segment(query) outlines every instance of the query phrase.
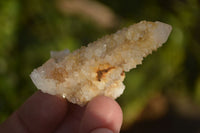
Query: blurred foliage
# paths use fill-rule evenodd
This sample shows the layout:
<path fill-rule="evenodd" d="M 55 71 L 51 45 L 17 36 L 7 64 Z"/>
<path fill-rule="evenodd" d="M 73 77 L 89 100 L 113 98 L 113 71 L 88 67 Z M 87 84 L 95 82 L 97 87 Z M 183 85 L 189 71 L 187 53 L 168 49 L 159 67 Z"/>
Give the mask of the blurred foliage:
<path fill-rule="evenodd" d="M 101 0 L 97 1 L 111 10 L 117 19 L 118 23 L 113 22 L 114 27 L 104 27 L 104 28 L 85 16 L 67 14 L 61 11 L 57 3 L 62 1 L 56 0 L 47 2 L 43 0 L 8 0 L 6 1 L 0 1 L 0 85 L 0 122 L 4 121 L 7 117 L 29 97 L 36 89 L 30 79 L 29 75 L 33 69 L 39 66 L 48 59 L 50 50 L 58 50 L 69 49 L 72 51 L 78 48 L 82 45 L 86 45 L 90 42 L 106 34 L 111 33 L 122 27 L 142 20 L 161 21 L 171 24 L 173 28 L 172 34 L 166 44 L 144 60 L 142 65 L 128 73 L 125 80 L 126 89 L 124 93 L 118 100 L 124 112 L 124 127 L 128 126 L 137 119 L 147 103 L 151 98 L 160 93 L 166 96 L 173 95 L 177 98 L 184 96 L 189 97 L 195 104 L 200 105 L 200 39 L 199 35 L 200 27 L 200 2 L 197 0 L 144 0 L 121 0 L 117 1 L 113 0 Z"/>

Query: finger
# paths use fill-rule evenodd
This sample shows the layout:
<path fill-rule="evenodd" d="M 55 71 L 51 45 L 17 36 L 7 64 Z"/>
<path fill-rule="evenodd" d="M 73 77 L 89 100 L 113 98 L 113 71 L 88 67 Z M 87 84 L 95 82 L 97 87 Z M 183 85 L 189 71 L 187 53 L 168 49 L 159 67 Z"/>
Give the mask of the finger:
<path fill-rule="evenodd" d="M 99 96 L 95 98 L 90 102 L 89 102 L 87 106 L 82 120 L 80 129 L 80 133 L 87 133 L 94 132 L 105 131 L 109 132 L 118 133 L 120 130 L 122 122 L 122 112 L 120 107 L 117 102 L 116 103 L 113 99 L 103 96 Z M 93 131 L 94 130 L 95 130 L 97 131 Z"/>
<path fill-rule="evenodd" d="M 60 126 L 56 131 L 56 133 L 77 133 L 79 130 L 80 125 L 83 114 L 85 110 L 85 107 L 81 107 L 78 105 L 77 105 L 70 103 L 68 108 L 69 108 L 65 118 L 63 121 L 63 122 Z"/>
<path fill-rule="evenodd" d="M 34 94 L 14 113 L 13 114 L 2 126 L 5 132 L 18 132 L 23 133 L 28 132 L 37 133 L 54 132 L 54 131 L 60 122 L 61 123 L 66 114 L 67 110 L 67 104 L 66 100 L 58 97 L 43 93 L 39 91 Z"/>

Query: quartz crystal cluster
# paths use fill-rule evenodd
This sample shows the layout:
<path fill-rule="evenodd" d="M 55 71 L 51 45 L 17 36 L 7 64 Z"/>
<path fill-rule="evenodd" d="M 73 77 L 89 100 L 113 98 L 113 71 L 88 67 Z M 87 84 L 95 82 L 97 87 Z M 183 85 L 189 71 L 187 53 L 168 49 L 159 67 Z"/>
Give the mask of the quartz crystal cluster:
<path fill-rule="evenodd" d="M 61 96 L 71 102 L 83 106 L 94 97 L 98 95 L 104 95 L 110 97 L 114 99 L 120 96 L 123 92 L 125 88 L 123 81 L 125 77 L 125 72 L 127 72 L 131 69 L 136 67 L 136 65 L 141 64 L 144 57 L 151 53 L 159 47 L 164 43 L 165 43 L 170 33 L 172 28 L 170 25 L 160 22 L 153 22 L 143 21 L 132 25 L 127 28 L 120 30 L 113 34 L 105 36 L 97 41 L 90 43 L 87 47 L 83 47 L 71 53 L 67 49 L 59 52 L 53 51 L 51 53 L 51 58 L 40 67 L 36 69 L 34 69 L 30 76 L 36 87 L 42 91 L 53 95 L 57 95 Z"/>

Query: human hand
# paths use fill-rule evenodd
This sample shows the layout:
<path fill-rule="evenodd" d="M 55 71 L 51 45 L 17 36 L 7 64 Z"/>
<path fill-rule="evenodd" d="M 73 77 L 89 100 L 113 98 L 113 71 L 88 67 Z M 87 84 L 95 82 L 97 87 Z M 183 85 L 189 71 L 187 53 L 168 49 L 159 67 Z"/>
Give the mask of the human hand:
<path fill-rule="evenodd" d="M 119 133 L 122 122 L 122 112 L 120 106 L 113 100 L 107 97 L 103 96 L 98 96 L 88 103 L 86 107 L 82 107 L 69 103 L 64 99 L 37 91 L 37 92 L 30 97 L 24 104 L 7 119 L 4 123 L 0 125 L 0 132 L 3 133 L 62 133 Z"/>

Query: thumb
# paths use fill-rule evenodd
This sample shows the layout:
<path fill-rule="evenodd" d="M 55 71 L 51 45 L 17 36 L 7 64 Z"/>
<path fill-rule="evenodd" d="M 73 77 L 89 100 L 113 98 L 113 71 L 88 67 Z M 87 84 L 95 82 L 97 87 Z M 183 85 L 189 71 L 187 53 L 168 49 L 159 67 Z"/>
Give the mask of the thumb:
<path fill-rule="evenodd" d="M 80 133 L 118 133 L 120 130 L 122 122 L 122 111 L 120 107 L 117 102 L 110 98 L 103 96 L 97 96 L 90 102 L 89 102 L 87 106 L 82 120 L 80 129 Z"/>

